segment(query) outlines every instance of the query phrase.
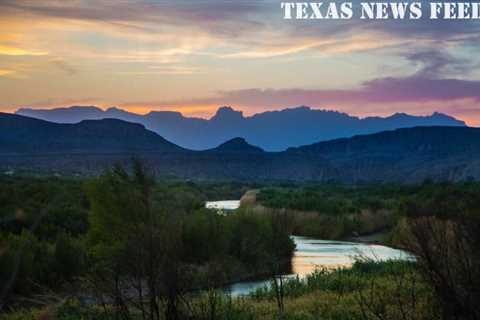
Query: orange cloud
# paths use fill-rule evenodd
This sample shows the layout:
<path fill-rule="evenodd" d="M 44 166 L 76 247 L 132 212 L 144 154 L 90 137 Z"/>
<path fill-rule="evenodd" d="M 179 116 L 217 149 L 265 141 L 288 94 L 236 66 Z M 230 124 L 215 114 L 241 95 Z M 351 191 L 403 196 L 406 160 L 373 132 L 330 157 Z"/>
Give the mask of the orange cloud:
<path fill-rule="evenodd" d="M 5 76 L 11 74 L 15 73 L 14 72 L 13 70 L 1 69 L 0 70 L 0 76 Z"/>
<path fill-rule="evenodd" d="M 6 46 L 0 46 L 0 55 L 17 56 L 42 56 L 50 54 L 46 51 L 42 51 L 28 50 L 14 47 Z"/>

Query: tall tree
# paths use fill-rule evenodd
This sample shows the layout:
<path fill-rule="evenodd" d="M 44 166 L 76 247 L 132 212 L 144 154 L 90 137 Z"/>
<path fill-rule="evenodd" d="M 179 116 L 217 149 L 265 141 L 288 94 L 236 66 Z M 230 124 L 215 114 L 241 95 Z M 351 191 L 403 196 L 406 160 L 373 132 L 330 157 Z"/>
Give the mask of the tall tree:
<path fill-rule="evenodd" d="M 129 318 L 131 306 L 140 310 L 144 319 L 156 320 L 161 318 L 161 302 L 166 301 L 166 314 L 168 319 L 178 319 L 178 298 L 183 292 L 181 253 L 181 229 L 167 212 L 169 208 L 162 208 L 152 197 L 155 181 L 140 161 L 134 161 L 130 175 L 124 168 L 117 166 L 89 184 L 87 193 L 91 203 L 90 222 L 91 226 L 89 237 L 93 248 L 91 252 L 96 268 L 92 274 L 96 279 L 92 282 L 98 284 L 99 277 L 104 282 L 104 288 L 109 288 L 110 296 L 115 302 L 119 312 L 124 318 Z"/>

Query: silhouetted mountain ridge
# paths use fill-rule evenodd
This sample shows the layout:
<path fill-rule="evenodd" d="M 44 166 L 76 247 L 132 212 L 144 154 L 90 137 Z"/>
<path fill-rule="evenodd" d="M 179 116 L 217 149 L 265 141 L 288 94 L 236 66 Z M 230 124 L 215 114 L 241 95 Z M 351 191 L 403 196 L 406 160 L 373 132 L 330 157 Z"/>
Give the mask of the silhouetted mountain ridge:
<path fill-rule="evenodd" d="M 480 180 L 480 128 L 458 127 L 424 127 L 406 128 L 321 142 L 291 149 L 281 152 L 265 152 L 261 149 L 248 143 L 244 138 L 235 138 L 207 151 L 194 151 L 182 149 L 141 125 L 113 119 L 83 121 L 76 124 L 59 124 L 11 114 L 0 114 L 0 170 L 25 169 L 30 171 L 88 175 L 97 174 L 117 163 L 128 164 L 133 156 L 142 158 L 159 177 L 165 175 L 191 179 L 209 179 L 261 181 L 265 180 L 358 183 L 387 182 L 416 183 L 428 179 L 443 181 L 464 181 L 472 179 Z"/>
<path fill-rule="evenodd" d="M 84 120 L 76 124 L 59 124 L 11 114 L 0 113 L 0 152 L 5 153 L 10 152 L 14 153 L 69 152 L 145 152 L 149 151 L 176 152 L 182 151 L 183 149 L 169 142 L 155 133 L 147 130 L 143 125 L 116 119 Z"/>
<path fill-rule="evenodd" d="M 258 146 L 267 151 L 281 151 L 291 147 L 295 147 L 338 138 L 349 137 L 360 134 L 367 134 L 406 127 L 425 126 L 465 126 L 464 122 L 444 114 L 436 113 L 429 116 L 414 116 L 403 113 L 397 113 L 388 117 L 374 117 L 360 118 L 336 111 L 318 110 L 305 106 L 274 111 L 259 113 L 249 117 L 245 117 L 242 112 L 229 107 L 220 107 L 211 119 L 205 119 L 185 117 L 180 112 L 162 111 L 153 111 L 145 115 L 141 115 L 129 112 L 116 108 L 110 108 L 104 111 L 95 107 L 77 107 L 47 110 L 19 109 L 16 114 L 28 116 L 59 123 L 75 123 L 85 119 L 115 118 L 131 122 L 141 123 L 148 129 L 157 133 L 169 141 L 186 148 L 196 150 L 204 150 L 211 149 L 228 140 L 241 136 L 254 145 Z"/>
<path fill-rule="evenodd" d="M 251 153 L 264 152 L 264 150 L 258 147 L 254 146 L 250 144 L 243 138 L 241 138 L 237 137 L 226 142 L 213 149 L 212 149 L 208 151 L 223 152 L 236 152 Z"/>
<path fill-rule="evenodd" d="M 458 127 L 415 127 L 413 128 L 405 128 L 366 135 L 358 135 L 351 138 L 344 138 L 328 141 L 316 143 L 311 145 L 288 149 L 287 152 L 309 154 L 326 155 L 330 156 L 338 154 L 359 156 L 360 155 L 371 155 L 377 153 L 387 153 L 393 156 L 400 156 L 410 153 L 445 153 L 472 152 L 472 154 L 480 151 L 480 128 Z"/>

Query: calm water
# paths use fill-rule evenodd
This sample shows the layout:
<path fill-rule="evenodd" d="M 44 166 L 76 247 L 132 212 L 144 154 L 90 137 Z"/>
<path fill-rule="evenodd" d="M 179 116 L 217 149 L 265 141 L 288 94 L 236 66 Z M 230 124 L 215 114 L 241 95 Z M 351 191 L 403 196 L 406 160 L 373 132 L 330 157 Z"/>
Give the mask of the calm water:
<path fill-rule="evenodd" d="M 410 255 L 403 251 L 379 245 L 356 243 L 341 241 L 335 241 L 321 240 L 305 237 L 291 236 L 296 245 L 296 249 L 292 261 L 292 274 L 286 276 L 298 276 L 301 278 L 313 272 L 318 268 L 329 268 L 348 267 L 352 265 L 357 258 L 366 258 L 379 261 L 394 260 L 406 260 L 411 259 Z M 233 284 L 226 289 L 234 296 L 244 295 L 264 286 L 268 285 L 270 281 L 260 280 L 258 281 L 244 281 Z M 219 210 L 236 210 L 239 206 L 241 201 L 218 201 L 216 202 L 207 202 L 206 207 Z"/>
<path fill-rule="evenodd" d="M 348 267 L 352 265 L 356 259 L 361 257 L 381 261 L 396 259 L 405 260 L 411 259 L 410 255 L 403 251 L 379 245 L 374 245 L 337 241 L 320 240 L 311 238 L 304 237 L 292 236 L 295 243 L 296 247 L 292 261 L 292 271 L 294 272 L 286 277 L 298 276 L 301 278 L 313 272 L 318 268 L 329 268 Z M 260 280 L 258 281 L 248 281 L 232 284 L 227 290 L 231 292 L 232 296 L 236 296 L 245 295 L 259 288 L 269 285 L 270 280 Z"/>
<path fill-rule="evenodd" d="M 226 211 L 238 209 L 240 205 L 240 201 L 238 200 L 226 200 L 222 201 L 216 201 L 206 202 L 205 207 L 209 209 L 222 210 L 226 210 Z"/>

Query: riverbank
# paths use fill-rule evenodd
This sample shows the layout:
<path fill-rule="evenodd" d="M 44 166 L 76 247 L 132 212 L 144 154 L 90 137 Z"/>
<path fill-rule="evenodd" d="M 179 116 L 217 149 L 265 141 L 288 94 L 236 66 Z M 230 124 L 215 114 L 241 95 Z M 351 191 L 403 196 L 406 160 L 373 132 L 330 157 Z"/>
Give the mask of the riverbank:
<path fill-rule="evenodd" d="M 291 273 L 283 273 L 286 277 L 297 276 L 303 278 L 315 272 L 317 268 L 333 270 L 352 266 L 356 259 L 369 260 L 369 259 L 381 261 L 396 258 L 401 258 L 400 251 L 380 245 L 384 243 L 389 230 L 382 230 L 359 235 L 355 231 L 353 236 L 345 236 L 338 239 L 319 239 L 304 237 L 302 235 L 292 236 L 296 248 L 291 261 Z M 268 208 L 257 202 L 257 196 L 260 190 L 247 190 L 239 201 L 225 201 L 207 202 L 205 207 L 214 209 L 220 212 L 224 210 L 230 210 L 234 207 L 241 208 L 241 212 L 247 212 L 262 215 L 288 214 L 294 218 L 286 220 L 291 221 L 300 216 L 310 215 L 313 219 L 321 214 L 317 212 L 304 212 L 296 210 L 288 210 L 283 208 L 277 209 Z M 253 291 L 268 285 L 270 281 L 271 275 L 257 272 L 252 276 L 236 278 L 239 281 L 229 281 L 226 289 L 234 296 L 249 294 Z"/>
<path fill-rule="evenodd" d="M 341 240 L 354 242 L 366 244 L 380 244 L 385 245 L 390 244 L 386 239 L 391 231 L 392 230 L 380 230 L 382 231 L 377 231 L 372 233 L 361 235 L 350 236 L 342 238 Z"/>
<path fill-rule="evenodd" d="M 319 270 L 333 270 L 353 267 L 356 261 L 374 261 L 378 262 L 391 260 L 406 261 L 410 260 L 410 256 L 405 252 L 384 246 L 341 241 L 324 240 L 305 237 L 291 236 L 296 246 L 291 262 L 291 272 L 282 274 L 287 279 L 295 278 L 306 279 L 312 274 Z M 265 278 L 258 277 L 258 278 L 234 283 L 228 287 L 229 291 L 233 296 L 246 295 L 271 284 L 271 277 Z"/>
<path fill-rule="evenodd" d="M 427 319 L 435 314 L 434 306 L 431 302 L 432 291 L 419 275 L 412 264 L 405 262 L 358 262 L 350 269 L 339 269 L 332 272 L 319 271 L 309 276 L 303 282 L 293 279 L 284 284 L 283 309 L 283 317 L 288 319 L 402 319 L 402 313 L 415 315 L 416 319 Z M 274 290 L 259 290 L 248 303 L 262 319 L 275 319 L 280 312 Z"/>
<path fill-rule="evenodd" d="M 323 212 L 311 210 L 310 211 L 280 207 L 268 207 L 262 202 L 269 202 L 264 199 L 258 200 L 258 196 L 261 195 L 262 189 L 248 190 L 242 197 L 240 203 L 243 210 L 250 211 L 260 215 L 271 214 L 284 214 L 290 216 L 291 226 L 291 233 L 298 236 L 313 237 L 323 239 L 347 241 L 369 244 L 377 244 L 392 245 L 390 232 L 392 231 L 395 225 L 394 209 L 381 209 L 375 210 L 365 209 L 348 213 L 333 213 L 327 211 Z"/>
<path fill-rule="evenodd" d="M 402 313 L 415 315 L 415 319 L 434 319 L 437 312 L 432 301 L 432 291 L 417 273 L 413 265 L 403 262 L 359 262 L 349 269 L 341 269 L 331 272 L 318 272 L 301 281 L 295 279 L 285 282 L 282 298 L 283 309 L 279 309 L 277 297 L 274 291 L 270 289 L 258 290 L 248 297 L 234 298 L 212 291 L 190 298 L 189 308 L 180 308 L 181 319 L 218 320 L 224 319 L 235 320 L 260 319 L 274 320 L 279 318 L 291 320 L 336 319 L 340 320 L 353 319 L 402 319 Z M 113 319 L 115 309 L 111 307 L 104 308 L 97 306 L 83 304 L 74 299 L 67 299 L 53 303 L 48 306 L 29 310 L 23 310 L 0 315 L 0 320 L 40 320 Z M 141 314 L 131 313 L 128 318 L 133 320 L 142 319 Z"/>

